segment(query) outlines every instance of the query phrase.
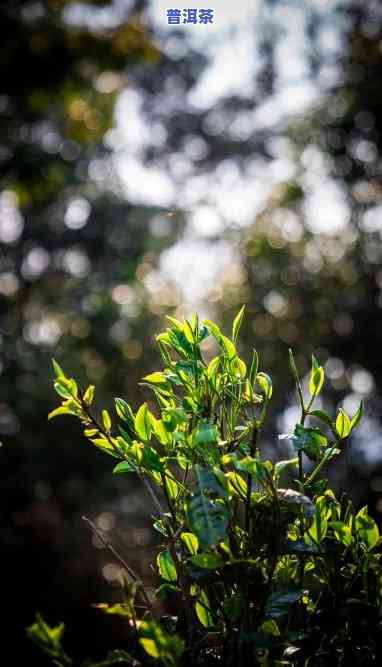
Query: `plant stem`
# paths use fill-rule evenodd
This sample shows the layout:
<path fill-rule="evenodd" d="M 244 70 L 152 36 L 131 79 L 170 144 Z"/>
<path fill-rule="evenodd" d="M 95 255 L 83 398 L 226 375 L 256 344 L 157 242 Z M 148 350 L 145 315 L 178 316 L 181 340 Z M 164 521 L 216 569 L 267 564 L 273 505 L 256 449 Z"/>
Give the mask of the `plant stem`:
<path fill-rule="evenodd" d="M 170 498 L 169 495 L 166 483 L 166 477 L 164 473 L 161 473 L 161 477 L 163 486 L 164 493 L 168 507 L 170 511 L 173 520 L 174 526 L 175 529 L 176 527 L 176 523 L 177 523 L 175 510 L 174 509 Z"/>
<path fill-rule="evenodd" d="M 138 585 L 148 609 L 153 613 L 152 605 L 142 582 L 138 576 L 132 568 L 128 564 L 111 543 L 88 517 L 82 515 L 82 519 L 89 525 L 91 529 L 100 540 L 105 547 L 109 550 L 127 572 L 129 575 Z"/>

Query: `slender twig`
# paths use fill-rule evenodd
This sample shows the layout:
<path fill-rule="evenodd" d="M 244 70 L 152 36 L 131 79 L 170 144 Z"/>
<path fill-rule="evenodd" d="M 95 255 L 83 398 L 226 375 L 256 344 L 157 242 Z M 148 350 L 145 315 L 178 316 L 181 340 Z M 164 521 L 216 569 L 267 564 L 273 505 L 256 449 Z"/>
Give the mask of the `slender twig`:
<path fill-rule="evenodd" d="M 147 606 L 152 613 L 153 611 L 152 605 L 141 580 L 139 577 L 131 567 L 119 553 L 112 544 L 89 518 L 83 515 L 82 518 L 89 526 L 94 533 L 99 539 L 105 547 L 105 548 L 109 550 L 121 565 L 125 569 L 129 575 L 138 585 Z"/>
<path fill-rule="evenodd" d="M 164 514 L 164 510 L 159 500 L 151 486 L 148 480 L 141 472 L 137 467 L 136 471 L 141 481 L 149 493 L 153 501 L 153 502 L 161 516 Z"/>

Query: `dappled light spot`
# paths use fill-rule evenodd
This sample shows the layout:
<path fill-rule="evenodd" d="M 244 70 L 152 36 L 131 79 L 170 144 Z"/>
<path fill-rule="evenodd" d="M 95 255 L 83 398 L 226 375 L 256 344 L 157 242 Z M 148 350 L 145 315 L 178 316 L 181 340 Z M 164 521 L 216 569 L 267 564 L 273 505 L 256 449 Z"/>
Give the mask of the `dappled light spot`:
<path fill-rule="evenodd" d="M 45 345 L 51 347 L 56 345 L 62 334 L 61 328 L 58 319 L 52 316 L 47 315 L 36 321 L 32 321 L 26 324 L 23 331 L 24 339 L 34 345 Z"/>
<path fill-rule="evenodd" d="M 81 197 L 77 197 L 70 200 L 67 207 L 65 214 L 65 223 L 68 228 L 73 230 L 77 230 L 83 228 L 86 224 L 88 220 L 91 210 L 91 205 L 85 198 Z"/>
<path fill-rule="evenodd" d="M 116 515 L 110 512 L 103 512 L 97 516 L 95 522 L 100 531 L 103 531 L 107 532 L 111 530 L 115 527 L 116 523 Z"/>
<path fill-rule="evenodd" d="M 0 294 L 6 297 L 10 297 L 14 295 L 18 291 L 19 287 L 19 281 L 17 277 L 14 273 L 10 272 L 5 272 L 0 274 Z"/>
<path fill-rule="evenodd" d="M 370 394 L 374 387 L 374 380 L 372 375 L 366 369 L 360 368 L 356 368 L 350 372 L 351 376 L 351 380 L 350 380 L 353 391 L 364 396 Z"/>
<path fill-rule="evenodd" d="M 142 353 L 142 346 L 140 342 L 134 339 L 130 339 L 122 346 L 123 353 L 126 358 L 130 360 L 135 360 L 141 357 Z"/>
<path fill-rule="evenodd" d="M 41 276 L 47 269 L 50 263 L 50 254 L 43 246 L 38 246 L 31 249 L 23 260 L 21 267 L 21 272 L 24 278 L 28 280 L 35 280 Z"/>
<path fill-rule="evenodd" d="M 119 584 L 120 581 L 123 574 L 123 571 L 120 566 L 114 563 L 110 562 L 105 564 L 102 568 L 102 575 L 105 580 L 110 583 L 115 583 Z"/>
<path fill-rule="evenodd" d="M 18 199 L 15 193 L 11 191 L 5 190 L 0 195 L 0 241 L 6 244 L 11 244 L 16 242 L 20 237 L 24 228 L 24 221 L 18 207 Z"/>

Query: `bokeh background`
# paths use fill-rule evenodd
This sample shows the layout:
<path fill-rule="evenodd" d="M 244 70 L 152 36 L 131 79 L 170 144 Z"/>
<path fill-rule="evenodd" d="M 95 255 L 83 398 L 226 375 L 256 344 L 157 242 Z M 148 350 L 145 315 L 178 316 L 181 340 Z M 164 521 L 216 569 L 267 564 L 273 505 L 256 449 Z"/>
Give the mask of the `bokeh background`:
<path fill-rule="evenodd" d="M 287 361 L 287 347 L 293 347 L 302 376 L 307 374 L 312 352 L 325 366 L 327 381 L 321 404 L 333 410 L 341 405 L 352 414 L 362 398 L 365 402 L 364 421 L 328 474 L 338 489 L 345 489 L 358 505 L 367 502 L 378 521 L 382 510 L 382 86 L 382 6 L 379 0 L 195 0 L 188 2 L 129 0 L 3 0 L 0 7 L 0 363 L 1 501 L 0 527 L 3 636 L 15 663 L 47 664 L 26 640 L 24 627 L 39 609 L 51 624 L 63 619 L 68 625 L 68 645 L 77 657 L 100 657 L 124 631 L 92 607 L 90 603 L 117 598 L 119 569 L 80 519 L 83 513 L 92 518 L 148 580 L 156 539 L 150 529 L 151 505 L 134 478 L 115 479 L 111 474 L 112 462 L 85 442 L 77 422 L 65 417 L 48 423 L 47 414 L 57 404 L 51 385 L 50 357 L 55 356 L 70 376 L 97 385 L 99 401 L 111 406 L 113 396 L 123 396 L 136 406 L 148 398 L 138 379 L 159 365 L 153 336 L 165 325 L 165 314 L 188 316 L 195 310 L 227 327 L 242 303 L 248 304 L 240 351 L 246 359 L 253 344 L 259 350 L 262 368 L 274 377 L 272 424 L 261 447 L 268 456 L 288 456 L 287 444 L 276 437 L 289 429 L 297 412 Z M 166 8 L 214 8 L 214 24 L 167 26 Z"/>

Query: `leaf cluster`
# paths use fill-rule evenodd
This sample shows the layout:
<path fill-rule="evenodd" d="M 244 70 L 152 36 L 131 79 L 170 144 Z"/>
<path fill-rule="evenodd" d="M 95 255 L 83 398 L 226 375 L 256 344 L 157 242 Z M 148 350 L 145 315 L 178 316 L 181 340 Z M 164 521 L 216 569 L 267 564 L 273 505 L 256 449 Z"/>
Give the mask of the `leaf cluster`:
<path fill-rule="evenodd" d="M 230 338 L 214 323 L 194 316 L 184 323 L 170 317 L 168 329 L 156 337 L 164 367 L 142 379 L 154 399 L 140 406 L 136 413 L 123 398 L 115 398 L 115 415 L 103 408 L 97 417 L 93 412 L 94 386 L 82 392 L 54 361 L 55 390 L 64 401 L 49 417 L 69 413 L 79 418 L 91 443 L 117 460 L 114 475 L 138 474 L 153 500 L 153 526 L 163 541 L 155 560 L 159 581 L 155 599 L 178 610 L 176 616 L 160 616 L 159 606 L 151 600 L 138 576 L 127 566 L 128 580 L 124 584 L 125 601 L 113 606 L 101 605 L 105 612 L 127 616 L 130 629 L 135 664 L 143 664 L 151 657 L 167 667 L 218 664 L 231 665 L 250 660 L 251 665 L 318 665 L 375 664 L 380 635 L 379 612 L 382 599 L 381 539 L 377 525 L 364 506 L 357 514 L 344 495 L 338 500 L 321 473 L 346 446 L 347 440 L 362 418 L 363 404 L 351 418 L 342 408 L 334 418 L 313 406 L 324 384 L 324 370 L 313 356 L 307 397 L 304 392 L 291 350 L 289 361 L 302 414 L 292 433 L 279 436 L 290 439 L 295 456 L 285 461 L 264 460 L 260 452 L 260 441 L 272 397 L 272 380 L 262 369 L 255 349 L 247 363 L 238 355 L 237 340 L 244 313 L 243 307 L 234 321 Z M 203 342 L 212 336 L 217 354 L 207 360 Z"/>

